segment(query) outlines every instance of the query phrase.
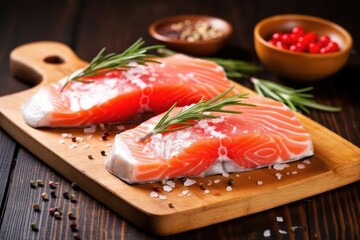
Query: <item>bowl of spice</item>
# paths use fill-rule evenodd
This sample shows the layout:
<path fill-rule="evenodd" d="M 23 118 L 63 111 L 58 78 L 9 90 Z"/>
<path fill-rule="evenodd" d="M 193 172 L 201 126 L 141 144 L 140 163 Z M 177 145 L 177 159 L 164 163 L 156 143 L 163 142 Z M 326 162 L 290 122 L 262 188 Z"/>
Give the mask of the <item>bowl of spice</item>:
<path fill-rule="evenodd" d="M 149 26 L 149 31 L 150 35 L 162 44 L 169 48 L 182 53 L 198 56 L 207 56 L 218 52 L 224 45 L 231 35 L 233 30 L 231 24 L 222 19 L 210 16 L 202 15 L 178 15 L 176 16 L 172 16 L 157 20 Z"/>
<path fill-rule="evenodd" d="M 294 14 L 284 14 L 269 17 L 262 20 L 254 27 L 254 42 L 256 53 L 263 64 L 269 69 L 281 76 L 300 81 L 315 81 L 326 78 L 341 69 L 347 62 L 352 46 L 352 37 L 344 28 L 331 21 L 313 16 Z"/>

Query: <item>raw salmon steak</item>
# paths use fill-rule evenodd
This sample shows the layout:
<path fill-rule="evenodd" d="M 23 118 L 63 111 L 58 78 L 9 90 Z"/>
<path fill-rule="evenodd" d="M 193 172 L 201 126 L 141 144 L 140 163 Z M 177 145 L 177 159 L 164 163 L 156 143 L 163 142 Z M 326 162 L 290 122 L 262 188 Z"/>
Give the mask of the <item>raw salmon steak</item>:
<path fill-rule="evenodd" d="M 225 108 L 242 112 L 242 114 L 218 113 L 211 113 L 219 117 L 206 119 L 198 120 L 195 125 L 181 130 L 155 135 L 143 142 L 137 141 L 152 130 L 161 118 L 163 114 L 154 117 L 134 128 L 117 134 L 111 151 L 105 162 L 106 169 L 121 179 L 129 183 L 136 183 L 149 182 L 181 177 L 197 177 L 245 171 L 263 167 L 297 160 L 312 156 L 314 154 L 312 141 L 309 134 L 291 110 L 284 104 L 267 98 L 259 97 L 253 97 L 242 100 L 243 103 L 250 103 L 256 106 L 229 106 Z M 173 114 L 180 109 L 176 108 Z"/>
<path fill-rule="evenodd" d="M 197 102 L 203 97 L 209 99 L 228 89 L 232 84 L 227 78 L 222 67 L 213 62 L 179 54 L 168 57 L 155 59 L 160 63 L 148 63 L 147 66 L 131 64 L 131 68 L 120 70 L 115 70 L 102 74 L 86 78 L 87 82 L 72 82 L 65 88 L 61 90 L 66 82 L 67 77 L 45 87 L 40 88 L 22 107 L 22 111 L 25 122 L 32 127 L 76 127 L 104 123 L 126 122 L 138 115 L 148 112 L 158 114 L 168 110 L 176 101 L 179 107 Z"/>

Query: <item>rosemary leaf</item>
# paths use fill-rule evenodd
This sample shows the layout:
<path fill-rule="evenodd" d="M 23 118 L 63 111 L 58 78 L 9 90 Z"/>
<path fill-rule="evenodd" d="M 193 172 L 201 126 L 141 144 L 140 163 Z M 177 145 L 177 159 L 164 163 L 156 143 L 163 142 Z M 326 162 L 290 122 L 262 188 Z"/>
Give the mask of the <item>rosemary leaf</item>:
<path fill-rule="evenodd" d="M 123 52 L 119 54 L 114 53 L 104 54 L 105 48 L 101 49 L 99 53 L 93 58 L 85 69 L 78 73 L 73 76 L 69 76 L 61 91 L 63 91 L 70 82 L 74 81 L 78 81 L 88 83 L 93 82 L 90 80 L 86 80 L 86 77 L 90 77 L 95 75 L 99 73 L 99 72 L 104 73 L 114 70 L 129 68 L 128 64 L 131 62 L 135 62 L 141 65 L 146 65 L 147 62 L 151 62 L 158 63 L 154 58 L 158 56 L 146 54 L 148 50 L 158 49 L 164 46 L 159 45 L 155 45 L 151 46 L 143 47 L 144 41 L 140 38 L 128 48 Z"/>
<path fill-rule="evenodd" d="M 324 111 L 335 112 L 341 111 L 341 108 L 332 106 L 329 106 L 315 102 L 313 94 L 305 93 L 314 89 L 312 87 L 308 87 L 300 89 L 295 89 L 287 87 L 277 83 L 272 82 L 267 80 L 259 79 L 252 77 L 251 81 L 254 85 L 255 91 L 260 95 L 269 97 L 282 102 L 291 108 L 292 110 L 296 111 L 300 110 L 308 114 L 311 112 L 307 108 L 311 108 Z"/>
<path fill-rule="evenodd" d="M 218 116 L 209 114 L 212 112 L 222 112 L 234 114 L 242 114 L 238 111 L 228 110 L 222 109 L 226 106 L 235 105 L 254 106 L 256 105 L 244 103 L 240 102 L 242 98 L 246 98 L 248 94 L 238 94 L 225 97 L 234 89 L 234 85 L 231 88 L 211 99 L 206 101 L 203 97 L 198 103 L 194 104 L 188 108 L 183 108 L 174 116 L 170 117 L 170 114 L 176 106 L 176 103 L 166 112 L 160 120 L 155 126 L 154 129 L 139 139 L 139 143 L 149 138 L 153 135 L 158 133 L 174 131 L 186 128 L 195 125 L 194 120 L 199 120 L 209 118 L 217 118 Z"/>

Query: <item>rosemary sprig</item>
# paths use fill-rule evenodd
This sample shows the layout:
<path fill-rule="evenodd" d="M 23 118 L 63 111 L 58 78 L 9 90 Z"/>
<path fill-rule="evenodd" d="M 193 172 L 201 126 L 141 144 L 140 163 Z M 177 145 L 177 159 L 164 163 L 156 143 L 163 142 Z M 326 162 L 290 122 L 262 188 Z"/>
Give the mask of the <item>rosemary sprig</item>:
<path fill-rule="evenodd" d="M 295 89 L 288 87 L 282 85 L 277 83 L 266 80 L 256 78 L 252 77 L 250 80 L 254 85 L 255 91 L 260 95 L 269 97 L 284 103 L 290 107 L 293 111 L 298 111 L 299 109 L 307 114 L 311 114 L 308 108 L 312 108 L 324 111 L 335 112 L 341 111 L 341 108 L 320 104 L 314 101 L 313 96 L 314 95 L 307 93 L 313 89 L 313 87 L 308 87 L 300 89 Z"/>
<path fill-rule="evenodd" d="M 137 64 L 144 65 L 148 62 L 152 62 L 159 63 L 151 58 L 158 57 L 155 55 L 151 55 L 147 54 L 147 50 L 158 49 L 164 46 L 159 45 L 155 45 L 151 46 L 143 47 L 144 41 L 140 38 L 128 48 L 123 52 L 119 54 L 114 53 L 104 54 L 106 49 L 104 47 L 93 59 L 85 69 L 78 73 L 73 76 L 69 76 L 61 91 L 63 91 L 70 82 L 74 81 L 78 81 L 88 83 L 93 81 L 84 79 L 84 78 L 96 75 L 101 71 L 101 73 L 105 73 L 114 70 L 126 68 L 129 68 L 128 64 L 131 62 L 136 62 Z"/>
<path fill-rule="evenodd" d="M 235 114 L 240 114 L 243 112 L 222 109 L 226 106 L 235 105 L 256 106 L 252 104 L 242 103 L 241 100 L 242 98 L 246 98 L 248 94 L 238 94 L 225 97 L 233 90 L 234 86 L 231 87 L 231 88 L 211 99 L 207 101 L 203 98 L 197 103 L 193 105 L 188 108 L 182 108 L 175 116 L 169 117 L 172 110 L 176 107 L 176 103 L 166 112 L 154 128 L 154 129 L 139 139 L 139 142 L 145 141 L 145 140 L 158 133 L 174 131 L 186 128 L 195 125 L 195 122 L 191 120 L 199 120 L 209 118 L 217 118 L 218 116 L 209 114 L 209 112 L 221 112 Z"/>
<path fill-rule="evenodd" d="M 244 61 L 233 59 L 227 59 L 217 58 L 211 57 L 213 58 L 206 57 L 208 58 L 203 58 L 214 62 L 215 62 L 223 67 L 226 73 L 229 78 L 249 78 L 249 73 L 255 73 L 261 71 L 262 69 L 261 67 L 254 65 L 246 61 Z"/>

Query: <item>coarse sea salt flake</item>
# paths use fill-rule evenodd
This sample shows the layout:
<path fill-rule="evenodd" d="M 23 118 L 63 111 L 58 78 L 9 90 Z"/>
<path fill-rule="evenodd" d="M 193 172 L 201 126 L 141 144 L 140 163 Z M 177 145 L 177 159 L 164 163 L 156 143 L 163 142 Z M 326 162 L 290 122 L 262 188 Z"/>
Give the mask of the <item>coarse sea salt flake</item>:
<path fill-rule="evenodd" d="M 64 139 L 60 139 L 59 142 L 60 144 L 64 144 L 65 142 L 65 140 Z"/>
<path fill-rule="evenodd" d="M 165 195 L 160 194 L 159 197 L 159 199 L 164 200 L 168 199 L 167 198 L 167 196 Z"/>
<path fill-rule="evenodd" d="M 78 144 L 74 143 L 70 145 L 69 148 L 69 149 L 73 149 L 77 147 L 77 145 Z"/>
<path fill-rule="evenodd" d="M 186 195 L 190 192 L 188 190 L 184 190 L 183 192 L 182 190 L 182 195 Z"/>
<path fill-rule="evenodd" d="M 92 125 L 89 127 L 84 128 L 84 133 L 94 133 L 96 130 L 96 125 Z"/>
<path fill-rule="evenodd" d="M 279 233 L 282 234 L 286 234 L 288 233 L 284 230 L 279 229 Z"/>
<path fill-rule="evenodd" d="M 292 174 L 295 175 L 299 172 L 296 171 L 292 171 Z"/>
<path fill-rule="evenodd" d="M 232 186 L 227 186 L 226 189 L 226 191 L 232 191 Z"/>
<path fill-rule="evenodd" d="M 64 138 L 71 138 L 72 136 L 72 134 L 70 133 L 63 133 L 60 135 Z"/>
<path fill-rule="evenodd" d="M 223 171 L 222 176 L 227 178 L 228 176 L 229 178 L 229 174 L 225 172 L 224 173 Z"/>
<path fill-rule="evenodd" d="M 283 222 L 283 220 L 284 222 L 283 217 L 279 216 L 277 217 L 276 218 L 277 222 Z"/>
<path fill-rule="evenodd" d="M 192 179 L 186 179 L 184 183 L 182 184 L 185 186 L 190 186 L 196 183 L 196 181 Z"/>
<path fill-rule="evenodd" d="M 159 194 L 157 192 L 153 191 L 150 193 L 150 197 L 155 198 L 159 197 Z"/>
<path fill-rule="evenodd" d="M 164 187 L 163 185 L 163 190 L 166 192 L 170 192 L 174 189 L 173 188 L 167 185 L 165 185 Z"/>
<path fill-rule="evenodd" d="M 272 167 L 276 170 L 282 170 L 290 166 L 287 164 L 276 164 Z"/>
<path fill-rule="evenodd" d="M 210 190 L 207 189 L 203 191 L 207 194 L 210 193 Z"/>
<path fill-rule="evenodd" d="M 310 160 L 308 159 L 307 159 L 302 162 L 305 164 L 311 164 Z"/>
<path fill-rule="evenodd" d="M 109 143 L 105 145 L 108 147 L 112 147 L 112 143 Z"/>
<path fill-rule="evenodd" d="M 261 180 L 257 181 L 257 185 L 263 185 L 263 181 L 259 181 Z"/>
<path fill-rule="evenodd" d="M 268 229 L 264 231 L 263 236 L 266 237 L 270 237 L 271 235 L 271 231 Z"/>
<path fill-rule="evenodd" d="M 216 179 L 215 178 L 214 183 L 218 183 L 222 180 L 219 179 Z"/>
<path fill-rule="evenodd" d="M 87 144 L 83 146 L 83 149 L 87 149 L 91 146 L 88 144 Z"/>
<path fill-rule="evenodd" d="M 297 167 L 299 169 L 305 169 L 305 165 L 303 164 L 298 164 Z"/>
<path fill-rule="evenodd" d="M 282 178 L 282 174 L 281 173 L 277 173 L 275 174 L 278 180 L 280 180 Z"/>
<path fill-rule="evenodd" d="M 166 183 L 166 185 L 170 186 L 171 188 L 175 188 L 175 182 L 171 180 L 168 180 Z"/>

